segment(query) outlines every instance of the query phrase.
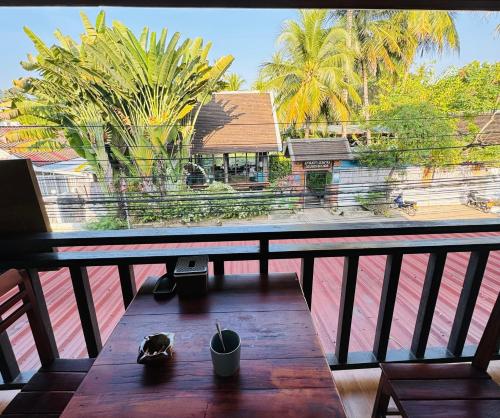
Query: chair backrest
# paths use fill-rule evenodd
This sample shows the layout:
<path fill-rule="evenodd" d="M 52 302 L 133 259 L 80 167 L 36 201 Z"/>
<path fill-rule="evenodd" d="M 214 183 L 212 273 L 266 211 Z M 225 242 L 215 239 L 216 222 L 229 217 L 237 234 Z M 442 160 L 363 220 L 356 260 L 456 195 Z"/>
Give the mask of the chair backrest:
<path fill-rule="evenodd" d="M 488 368 L 489 363 L 495 353 L 496 355 L 499 349 L 500 331 L 500 292 L 499 292 L 483 334 L 472 362 L 472 365 L 477 368 L 484 371 Z"/>
<path fill-rule="evenodd" d="M 0 297 L 2 297 L 12 290 L 15 290 L 14 294 L 0 304 L 0 333 L 4 332 L 18 319 L 24 314 L 27 315 L 30 326 L 37 349 L 42 365 L 50 364 L 54 359 L 51 349 L 50 340 L 42 321 L 39 312 L 39 307 L 27 272 L 23 270 L 16 270 L 12 269 L 0 274 Z M 9 313 L 4 317 L 7 312 Z"/>

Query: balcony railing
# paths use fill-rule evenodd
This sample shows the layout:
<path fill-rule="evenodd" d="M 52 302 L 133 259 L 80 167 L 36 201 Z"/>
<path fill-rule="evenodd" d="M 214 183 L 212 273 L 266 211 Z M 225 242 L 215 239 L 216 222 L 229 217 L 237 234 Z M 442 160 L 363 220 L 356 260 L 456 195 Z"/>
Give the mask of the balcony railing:
<path fill-rule="evenodd" d="M 346 224 L 298 225 L 153 229 L 89 232 L 23 234 L 0 237 L 0 271 L 12 268 L 25 269 L 29 272 L 36 296 L 39 300 L 46 329 L 51 336 L 53 355 L 57 357 L 58 353 L 38 274 L 39 270 L 56 269 L 69 266 L 71 278 L 89 357 L 97 356 L 102 346 L 87 270 L 88 266 L 118 265 L 124 307 L 128 306 L 136 292 L 133 264 L 166 264 L 169 272 L 173 270 L 177 257 L 205 253 L 213 263 L 215 275 L 224 275 L 224 262 L 239 260 L 259 260 L 260 274 L 268 274 L 269 259 L 301 259 L 300 281 L 305 300 L 310 309 L 314 303 L 312 290 L 315 257 L 344 257 L 340 305 L 335 350 L 326 356 L 331 369 L 370 367 L 381 361 L 466 361 L 474 354 L 475 347 L 464 346 L 490 252 L 500 250 L 500 234 L 469 238 L 412 239 L 351 242 L 281 243 L 276 241 L 290 239 L 330 238 L 485 232 L 500 233 L 500 221 L 492 220 L 475 221 L 423 222 L 395 222 Z M 349 352 L 354 300 L 360 257 L 371 255 L 387 255 L 373 348 L 370 352 Z M 408 350 L 388 350 L 389 337 L 398 289 L 398 284 L 404 254 L 430 253 L 411 346 Z M 429 349 L 427 343 L 447 255 L 454 252 L 471 252 L 447 347 Z M 136 250 L 96 251 L 53 251 L 58 247 L 165 243 L 187 243 L 216 242 L 237 243 L 242 241 L 255 241 L 255 245 L 233 245 L 202 247 L 187 247 Z M 0 369 L 5 383 L 13 387 L 22 385 L 23 380 L 7 336 L 0 335 Z"/>

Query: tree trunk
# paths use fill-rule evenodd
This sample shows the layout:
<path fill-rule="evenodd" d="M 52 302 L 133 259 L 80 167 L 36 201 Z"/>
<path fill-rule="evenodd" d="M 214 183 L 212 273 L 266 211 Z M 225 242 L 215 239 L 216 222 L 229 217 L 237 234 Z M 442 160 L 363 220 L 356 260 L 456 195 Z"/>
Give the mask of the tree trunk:
<path fill-rule="evenodd" d="M 309 138 L 311 134 L 311 126 L 309 118 L 306 118 L 304 129 L 304 136 L 305 138 Z"/>
<path fill-rule="evenodd" d="M 348 49 L 352 49 L 352 40 L 353 18 L 353 10 L 349 9 L 348 8 L 346 16 L 347 22 L 346 28 L 347 34 L 346 45 Z M 342 137 L 347 137 L 347 121 L 342 121 L 342 129 L 341 133 Z M 344 102 L 347 106 L 348 98 L 348 92 L 346 88 L 342 92 Z M 348 77 L 345 77 L 345 81 L 348 82 Z"/>
<path fill-rule="evenodd" d="M 362 63 L 361 66 L 362 70 L 363 86 L 363 107 L 365 119 L 366 123 L 368 124 L 370 120 L 369 101 L 368 78 L 367 68 L 365 63 Z M 369 145 L 371 140 L 371 132 L 369 127 L 366 132 L 366 144 Z"/>
<path fill-rule="evenodd" d="M 105 148 L 106 154 L 108 158 L 108 164 L 109 162 L 107 173 L 105 173 L 105 177 L 107 180 L 110 189 L 112 193 L 114 193 L 117 198 L 117 203 L 116 216 L 118 219 L 127 220 L 128 224 L 128 215 L 126 207 L 125 198 L 122 187 L 122 176 L 121 167 L 119 163 L 114 156 L 112 152 L 110 144 L 105 144 Z"/>

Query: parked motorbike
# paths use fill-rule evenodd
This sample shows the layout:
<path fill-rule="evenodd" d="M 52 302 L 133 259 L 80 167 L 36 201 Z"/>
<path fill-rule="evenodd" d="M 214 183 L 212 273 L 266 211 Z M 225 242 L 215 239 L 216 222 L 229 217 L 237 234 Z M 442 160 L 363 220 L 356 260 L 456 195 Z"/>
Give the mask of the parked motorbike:
<path fill-rule="evenodd" d="M 414 216 L 416 214 L 417 210 L 417 202 L 413 201 L 405 201 L 401 192 L 394 200 L 393 203 L 393 207 L 399 209 L 403 211 L 410 216 Z"/>
<path fill-rule="evenodd" d="M 478 195 L 477 191 L 472 190 L 470 191 L 469 191 L 467 196 L 466 203 L 467 206 L 475 208 L 485 213 L 490 211 L 491 207 L 489 199 L 478 196 Z"/>

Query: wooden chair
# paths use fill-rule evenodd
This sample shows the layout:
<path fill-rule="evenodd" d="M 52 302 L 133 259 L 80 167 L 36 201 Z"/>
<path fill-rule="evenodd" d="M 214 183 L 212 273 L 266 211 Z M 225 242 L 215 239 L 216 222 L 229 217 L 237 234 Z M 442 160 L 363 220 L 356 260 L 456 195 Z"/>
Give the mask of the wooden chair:
<path fill-rule="evenodd" d="M 492 357 L 498 350 L 498 344 L 500 336 L 500 294 L 499 294 L 471 364 L 467 363 L 443 364 L 415 364 L 389 363 L 381 364 L 382 374 L 373 411 L 372 418 L 386 417 L 388 415 L 401 415 L 405 418 L 436 418 L 440 417 L 453 418 L 492 418 L 500 416 L 500 387 L 494 382 L 486 371 Z M 388 412 L 388 406 L 391 396 L 398 409 L 397 413 Z"/>
<path fill-rule="evenodd" d="M 60 415 L 92 365 L 94 359 L 55 359 L 50 346 L 50 341 L 39 314 L 39 308 L 27 273 L 23 271 L 10 270 L 0 275 L 0 298 L 12 290 L 16 292 L 0 305 L 0 333 L 2 333 L 24 314 L 27 316 L 42 366 L 10 403 L 3 412 L 2 416 L 25 418 L 35 417 L 42 418 L 54 418 Z"/>

